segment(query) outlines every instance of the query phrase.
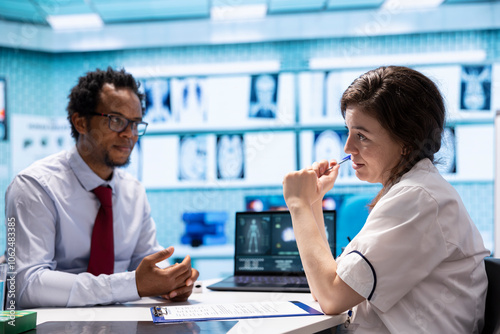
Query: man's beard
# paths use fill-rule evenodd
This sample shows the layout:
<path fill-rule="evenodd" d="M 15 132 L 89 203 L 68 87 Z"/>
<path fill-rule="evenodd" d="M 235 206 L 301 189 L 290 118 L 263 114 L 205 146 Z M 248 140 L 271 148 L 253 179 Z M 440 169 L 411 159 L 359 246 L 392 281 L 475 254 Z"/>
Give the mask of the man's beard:
<path fill-rule="evenodd" d="M 118 163 L 112 160 L 107 152 L 106 151 L 104 158 L 105 165 L 112 168 L 117 167 L 125 167 L 129 165 L 130 163 L 130 155 L 124 163 Z"/>

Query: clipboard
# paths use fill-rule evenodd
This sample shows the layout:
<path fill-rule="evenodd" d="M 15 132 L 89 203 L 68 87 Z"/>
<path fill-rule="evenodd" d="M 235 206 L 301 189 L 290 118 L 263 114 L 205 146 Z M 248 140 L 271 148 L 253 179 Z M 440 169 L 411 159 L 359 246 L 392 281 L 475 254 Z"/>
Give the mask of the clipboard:
<path fill-rule="evenodd" d="M 171 306 L 156 306 L 150 308 L 154 323 L 170 323 L 192 321 L 231 320 L 258 318 L 285 317 L 306 316 L 323 315 L 325 314 L 301 302 L 295 301 L 277 301 L 275 302 L 269 301 L 267 302 L 253 302 L 239 303 L 217 304 L 191 305 Z"/>

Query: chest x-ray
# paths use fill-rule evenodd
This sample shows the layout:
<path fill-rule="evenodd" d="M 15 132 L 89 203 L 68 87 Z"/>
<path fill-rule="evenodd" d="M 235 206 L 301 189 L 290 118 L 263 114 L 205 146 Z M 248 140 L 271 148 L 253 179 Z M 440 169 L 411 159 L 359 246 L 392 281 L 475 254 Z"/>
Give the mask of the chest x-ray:
<path fill-rule="evenodd" d="M 188 77 L 190 78 L 174 79 L 172 81 L 172 108 L 177 122 L 187 124 L 197 124 L 207 122 L 207 106 L 206 83 L 206 79 L 194 77 Z"/>

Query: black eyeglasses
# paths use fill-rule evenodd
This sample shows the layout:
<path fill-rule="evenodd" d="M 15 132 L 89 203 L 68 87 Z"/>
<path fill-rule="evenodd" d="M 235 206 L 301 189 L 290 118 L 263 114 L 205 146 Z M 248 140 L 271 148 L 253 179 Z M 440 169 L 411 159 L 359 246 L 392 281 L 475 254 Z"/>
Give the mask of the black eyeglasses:
<path fill-rule="evenodd" d="M 148 123 L 144 122 L 139 122 L 127 119 L 127 118 L 120 116 L 109 114 L 96 113 L 92 113 L 92 114 L 100 116 L 108 117 L 109 121 L 108 125 L 110 130 L 117 132 L 122 132 L 127 128 L 130 123 L 132 123 L 131 131 L 134 135 L 141 136 L 145 134 Z"/>

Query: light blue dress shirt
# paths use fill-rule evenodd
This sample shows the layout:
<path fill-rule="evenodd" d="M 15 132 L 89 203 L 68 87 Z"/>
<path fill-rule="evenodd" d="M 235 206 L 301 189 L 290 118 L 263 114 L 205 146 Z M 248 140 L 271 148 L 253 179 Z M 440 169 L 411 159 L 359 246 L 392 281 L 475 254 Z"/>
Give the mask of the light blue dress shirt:
<path fill-rule="evenodd" d="M 18 174 L 7 189 L 6 196 L 6 219 L 11 222 L 15 219 L 16 308 L 78 306 L 124 302 L 139 299 L 134 271 L 144 257 L 163 249 L 157 242 L 155 224 L 150 215 L 150 208 L 144 188 L 139 181 L 120 169 L 115 169 L 111 181 L 105 181 L 95 174 L 83 160 L 75 147 L 69 151 L 64 151 L 40 160 Z M 86 272 L 90 253 L 91 233 L 100 204 L 98 200 L 91 190 L 101 185 L 108 185 L 112 188 L 114 241 L 115 255 L 114 274 L 95 276 Z"/>

